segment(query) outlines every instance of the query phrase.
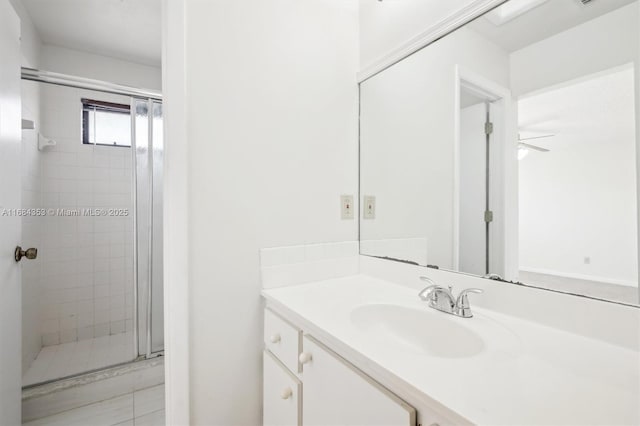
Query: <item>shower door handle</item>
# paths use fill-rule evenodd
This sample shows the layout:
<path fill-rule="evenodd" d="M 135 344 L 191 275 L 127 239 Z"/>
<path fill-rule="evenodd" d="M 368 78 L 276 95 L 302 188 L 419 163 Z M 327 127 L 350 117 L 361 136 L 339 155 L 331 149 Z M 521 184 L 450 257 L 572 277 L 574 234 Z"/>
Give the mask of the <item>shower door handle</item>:
<path fill-rule="evenodd" d="M 37 257 L 37 248 L 28 248 L 27 250 L 23 250 L 21 246 L 17 246 L 14 253 L 14 257 L 16 262 L 18 262 L 24 257 L 25 257 L 30 260 L 36 259 Z"/>

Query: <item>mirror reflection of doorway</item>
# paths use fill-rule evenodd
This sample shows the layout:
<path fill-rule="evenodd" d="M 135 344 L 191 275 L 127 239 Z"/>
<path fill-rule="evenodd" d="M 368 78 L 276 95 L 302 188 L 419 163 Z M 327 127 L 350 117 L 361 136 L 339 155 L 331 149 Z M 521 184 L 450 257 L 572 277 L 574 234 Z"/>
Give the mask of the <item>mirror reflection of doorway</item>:
<path fill-rule="evenodd" d="M 458 129 L 457 155 L 458 179 L 457 263 L 455 269 L 459 271 L 481 276 L 505 276 L 505 216 L 504 212 L 505 192 L 504 188 L 505 160 L 505 139 L 508 133 L 506 127 L 505 108 L 509 94 L 508 90 L 465 70 L 460 76 L 459 110 L 457 115 Z"/>
<path fill-rule="evenodd" d="M 491 123 L 491 104 L 486 100 L 463 89 L 461 91 L 460 130 L 460 230 L 459 269 L 465 272 L 480 275 L 488 274 L 490 258 L 489 241 L 491 230 L 491 223 L 485 212 L 491 211 L 491 203 L 490 194 L 487 190 L 490 180 L 489 175 L 491 166 L 490 155 L 490 145 L 491 135 L 486 124 Z"/>

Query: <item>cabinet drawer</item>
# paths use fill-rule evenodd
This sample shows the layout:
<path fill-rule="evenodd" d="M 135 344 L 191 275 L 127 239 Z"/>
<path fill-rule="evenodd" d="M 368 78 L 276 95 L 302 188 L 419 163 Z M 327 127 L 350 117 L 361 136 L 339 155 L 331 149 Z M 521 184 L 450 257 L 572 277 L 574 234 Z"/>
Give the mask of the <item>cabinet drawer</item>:
<path fill-rule="evenodd" d="M 280 360 L 292 373 L 299 373 L 299 366 L 298 357 L 300 352 L 301 342 L 301 332 L 296 328 L 268 309 L 265 309 L 264 326 L 264 340 L 266 348 Z"/>
<path fill-rule="evenodd" d="M 264 350 L 263 357 L 263 375 L 264 379 L 263 386 L 263 426 L 301 426 L 301 383 L 269 352 Z"/>

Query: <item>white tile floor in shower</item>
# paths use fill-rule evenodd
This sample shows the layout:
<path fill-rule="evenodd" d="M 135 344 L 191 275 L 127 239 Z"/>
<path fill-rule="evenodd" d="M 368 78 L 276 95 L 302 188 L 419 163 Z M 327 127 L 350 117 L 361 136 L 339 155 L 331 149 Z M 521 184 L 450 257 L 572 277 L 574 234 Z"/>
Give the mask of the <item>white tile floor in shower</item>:
<path fill-rule="evenodd" d="M 161 426 L 165 424 L 164 398 L 164 385 L 159 385 L 106 400 L 28 422 L 22 424 L 26 426 Z"/>
<path fill-rule="evenodd" d="M 133 360 L 134 356 L 133 345 L 133 334 L 129 332 L 105 336 L 56 345 L 43 347 L 36 358 L 23 376 L 23 386 L 61 378 Z"/>

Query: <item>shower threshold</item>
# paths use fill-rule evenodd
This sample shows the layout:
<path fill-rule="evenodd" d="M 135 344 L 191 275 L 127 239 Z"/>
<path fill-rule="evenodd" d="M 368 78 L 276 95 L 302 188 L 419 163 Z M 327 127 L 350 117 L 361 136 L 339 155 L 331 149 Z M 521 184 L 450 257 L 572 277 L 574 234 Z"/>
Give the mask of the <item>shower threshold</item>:
<path fill-rule="evenodd" d="M 129 332 L 110 335 L 43 347 L 23 376 L 23 388 L 66 378 L 124 363 L 134 361 L 134 347 L 133 334 Z"/>
<path fill-rule="evenodd" d="M 53 381 L 24 388 L 22 392 L 22 410 L 23 422 L 27 423 L 39 419 L 49 419 L 64 413 L 72 414 L 79 410 L 85 410 L 108 401 L 113 401 L 131 397 L 135 394 L 148 392 L 164 383 L 164 356 L 158 356 L 154 358 L 139 360 L 68 378 Z M 157 389 L 152 392 L 157 393 Z M 122 407 L 127 409 L 132 407 Z"/>

